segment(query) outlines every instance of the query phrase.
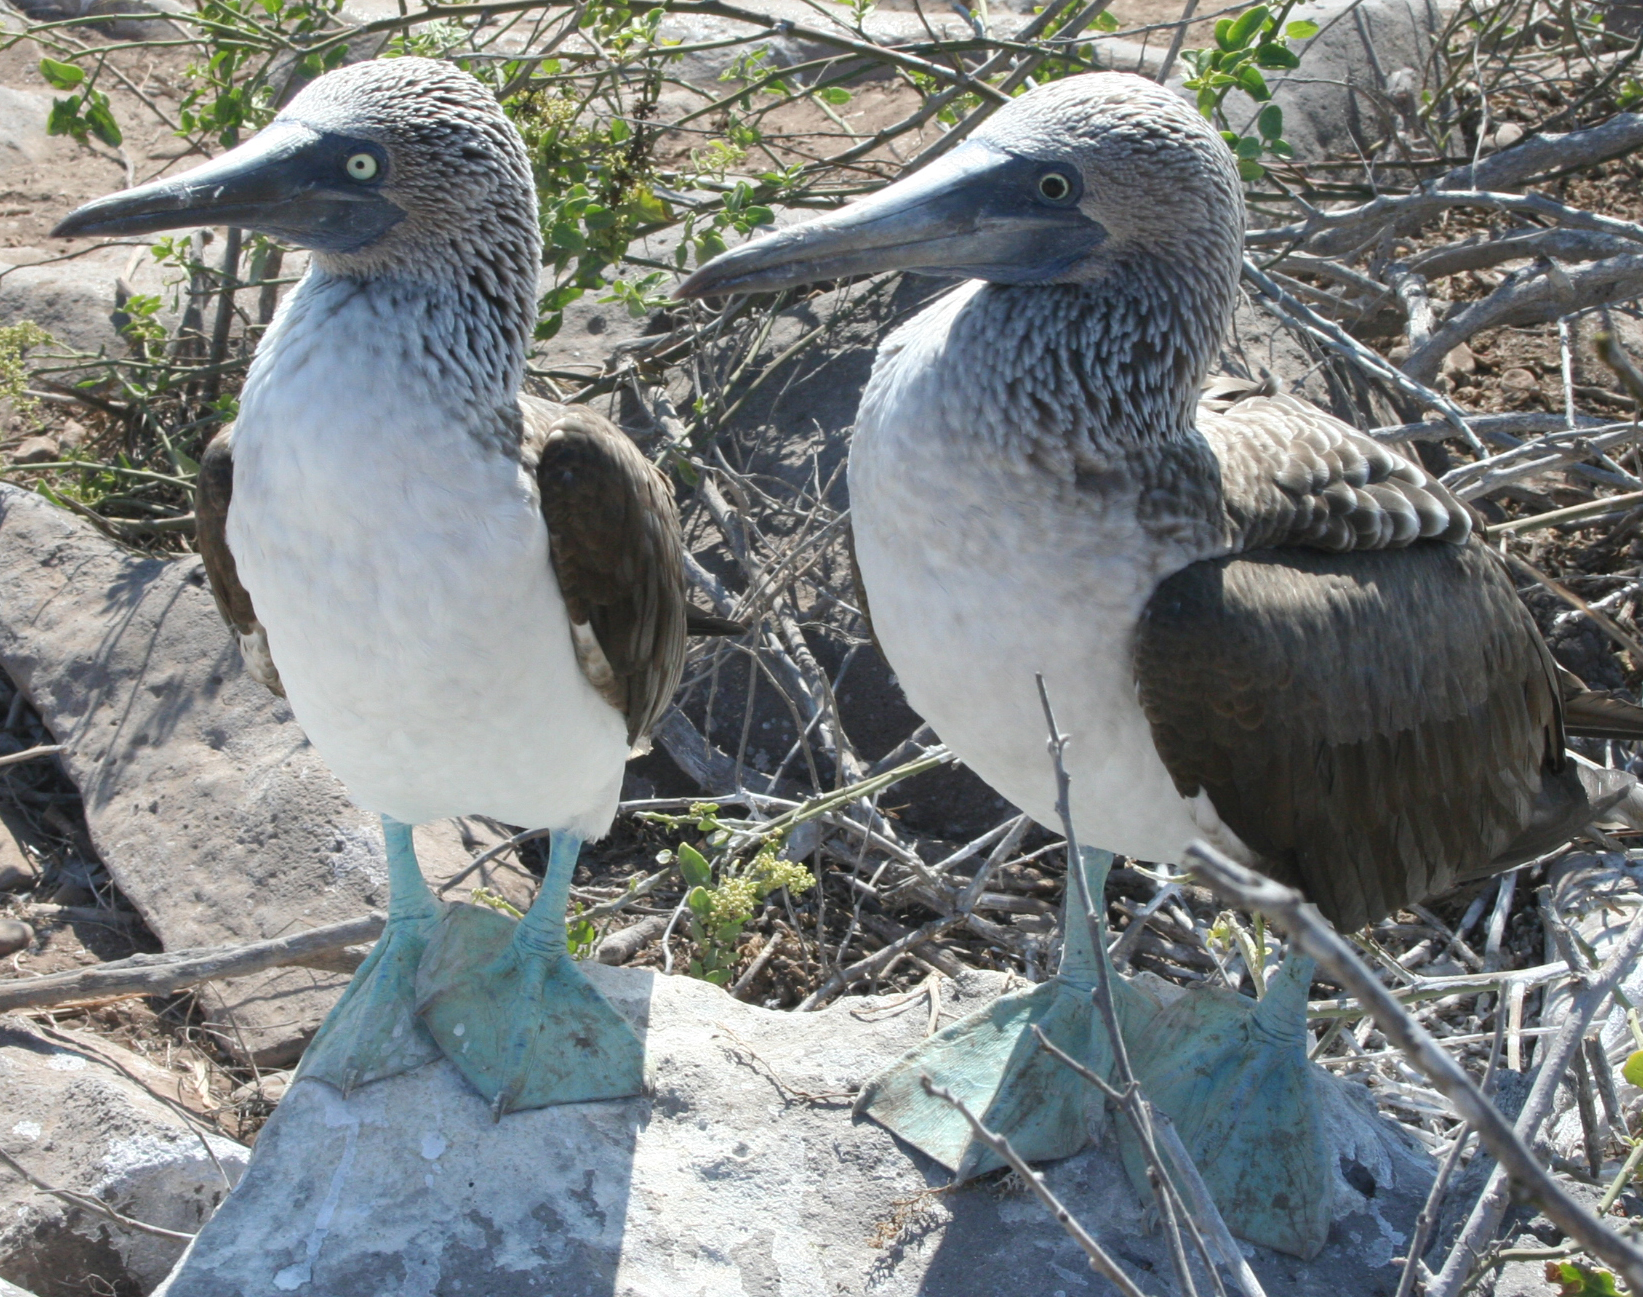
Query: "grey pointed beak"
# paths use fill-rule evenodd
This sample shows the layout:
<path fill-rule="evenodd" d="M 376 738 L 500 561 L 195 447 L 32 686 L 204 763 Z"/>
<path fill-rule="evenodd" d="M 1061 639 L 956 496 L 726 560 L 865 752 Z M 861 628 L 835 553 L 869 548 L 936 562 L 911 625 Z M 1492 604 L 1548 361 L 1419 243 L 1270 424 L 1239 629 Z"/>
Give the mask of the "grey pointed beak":
<path fill-rule="evenodd" d="M 1022 157 L 973 141 L 887 188 L 818 219 L 769 234 L 726 252 L 700 267 L 675 290 L 679 299 L 770 291 L 804 284 L 894 270 L 1013 283 L 1053 281 L 1103 242 L 1107 231 L 1078 208 L 1083 183 L 1076 169 L 1064 163 Z"/>
<path fill-rule="evenodd" d="M 339 252 L 353 251 L 373 241 L 405 216 L 381 191 L 387 160 L 383 149 L 373 143 L 320 132 L 299 122 L 276 120 L 251 140 L 189 172 L 94 200 L 66 216 L 52 232 L 59 237 L 133 235 L 206 225 L 236 226 L 265 233 L 302 247 Z M 353 181 L 346 170 L 348 159 L 364 151 L 381 161 L 369 182 Z"/>

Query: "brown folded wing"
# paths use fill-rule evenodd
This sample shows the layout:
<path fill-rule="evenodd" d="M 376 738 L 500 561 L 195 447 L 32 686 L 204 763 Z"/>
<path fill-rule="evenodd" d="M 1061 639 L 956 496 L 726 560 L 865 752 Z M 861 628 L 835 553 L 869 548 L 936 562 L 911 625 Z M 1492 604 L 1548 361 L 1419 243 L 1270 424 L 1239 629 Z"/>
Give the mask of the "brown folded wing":
<path fill-rule="evenodd" d="M 1406 549 L 1336 554 L 1302 548 L 1275 549 L 1194 564 L 1159 585 L 1138 628 L 1135 662 L 1139 696 L 1160 755 L 1184 797 L 1206 792 L 1218 815 L 1275 877 L 1301 888 L 1340 928 L 1353 929 L 1450 886 L 1457 878 L 1507 866 L 1554 846 L 1585 824 L 1590 808 L 1564 748 L 1559 685 L 1551 658 L 1499 561 L 1482 546 L 1426 542 Z"/>
<path fill-rule="evenodd" d="M 216 434 L 201 457 L 195 495 L 196 542 L 217 607 L 225 622 L 235 631 L 249 674 L 277 695 L 284 697 L 283 685 L 269 652 L 265 630 L 255 614 L 250 595 L 238 578 L 237 567 L 226 538 L 227 517 L 233 494 L 232 424 Z"/>
<path fill-rule="evenodd" d="M 614 424 L 590 410 L 522 397 L 525 460 L 534 468 L 551 543 L 552 562 L 571 619 L 573 639 L 585 675 L 627 719 L 629 742 L 639 744 L 671 700 L 683 668 L 687 610 L 681 534 L 669 483 Z"/>

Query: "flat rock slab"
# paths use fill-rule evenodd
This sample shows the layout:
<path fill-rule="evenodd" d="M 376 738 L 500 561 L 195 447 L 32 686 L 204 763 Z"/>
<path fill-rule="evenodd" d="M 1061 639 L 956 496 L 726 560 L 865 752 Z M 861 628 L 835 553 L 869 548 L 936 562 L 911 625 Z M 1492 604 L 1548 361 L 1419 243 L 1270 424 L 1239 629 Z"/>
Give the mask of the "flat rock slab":
<path fill-rule="evenodd" d="M 247 1165 L 248 1148 L 203 1129 L 182 1110 L 158 1097 L 176 1087 L 177 1075 L 159 1069 L 137 1054 L 91 1036 L 38 1029 L 18 1017 L 0 1018 L 0 1149 L 44 1183 L 104 1200 L 137 1221 L 191 1234 L 207 1221 Z M 79 1297 L 95 1275 L 109 1292 L 149 1291 L 167 1275 L 183 1250 L 183 1242 L 115 1227 L 107 1218 L 36 1192 L 8 1168 L 0 1169 L 0 1275 L 43 1297 Z M 17 1291 L 0 1281 L 0 1297 Z"/>
<path fill-rule="evenodd" d="M 741 1004 L 710 984 L 640 970 L 586 966 L 590 976 L 644 1036 L 655 1079 L 652 1096 L 513 1114 L 494 1124 L 484 1103 L 444 1060 L 343 1097 L 322 1081 L 298 1082 L 260 1135 L 249 1171 L 162 1289 L 163 1297 L 380 1297 L 504 1297 L 550 1293 L 558 1297 L 854 1297 L 923 1293 L 933 1297 L 1098 1297 L 1113 1290 L 1089 1271 L 1080 1251 L 1026 1192 L 993 1181 L 941 1193 L 947 1174 L 873 1124 L 852 1119 L 849 1092 L 928 1030 L 928 999 L 849 999 L 817 1014 L 781 1014 Z M 1341 1086 L 1333 1120 L 1355 1188 L 1338 1180 L 1336 1221 L 1328 1248 L 1312 1262 L 1246 1249 L 1271 1297 L 1392 1292 L 1398 1255 L 1431 1177 L 1430 1164 Z M 1049 1184 L 1150 1293 L 1171 1289 L 1160 1240 L 1146 1226 L 1111 1140 L 1048 1169 Z M 1003 977 L 979 972 L 941 983 L 945 1016 L 966 1012 L 999 991 Z"/>
<path fill-rule="evenodd" d="M 195 559 L 164 561 L 134 555 L 37 495 L 0 484 L 0 666 L 21 687 L 65 752 L 60 760 L 82 793 L 90 836 L 110 874 L 167 950 L 254 941 L 354 917 L 386 905 L 386 863 L 377 819 L 353 805 L 295 723 L 288 707 L 247 676 Z M 272 1067 L 293 1061 L 341 990 L 345 977 L 291 967 L 211 986 L 213 1022 L 227 1047 Z M 472 820 L 424 826 L 416 839 L 427 876 L 436 884 L 466 865 L 471 851 L 501 840 L 495 829 Z"/>

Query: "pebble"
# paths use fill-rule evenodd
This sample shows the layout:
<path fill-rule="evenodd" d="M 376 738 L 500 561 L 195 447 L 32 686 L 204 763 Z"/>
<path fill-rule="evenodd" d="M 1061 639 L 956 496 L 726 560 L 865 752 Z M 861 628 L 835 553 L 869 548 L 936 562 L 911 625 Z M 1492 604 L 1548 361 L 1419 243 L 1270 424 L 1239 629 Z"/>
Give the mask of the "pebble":
<path fill-rule="evenodd" d="M 30 925 L 18 920 L 7 918 L 0 918 L 0 958 L 6 957 L 28 948 L 33 944 L 35 937 L 34 931 Z"/>
<path fill-rule="evenodd" d="M 54 438 L 47 436 L 36 436 L 25 438 L 11 458 L 15 464 L 25 464 L 48 463 L 58 460 L 60 453 L 59 445 Z"/>
<path fill-rule="evenodd" d="M 1476 371 L 1477 363 L 1475 355 L 1467 344 L 1462 343 L 1449 352 L 1443 363 L 1443 371 L 1451 376 L 1472 374 Z"/>
<path fill-rule="evenodd" d="M 0 893 L 12 893 L 32 890 L 39 880 L 39 870 L 35 862 L 21 846 L 8 825 L 0 825 Z"/>
<path fill-rule="evenodd" d="M 1502 387 L 1519 392 L 1538 390 L 1540 380 L 1527 368 L 1515 367 L 1502 372 L 1499 382 Z"/>

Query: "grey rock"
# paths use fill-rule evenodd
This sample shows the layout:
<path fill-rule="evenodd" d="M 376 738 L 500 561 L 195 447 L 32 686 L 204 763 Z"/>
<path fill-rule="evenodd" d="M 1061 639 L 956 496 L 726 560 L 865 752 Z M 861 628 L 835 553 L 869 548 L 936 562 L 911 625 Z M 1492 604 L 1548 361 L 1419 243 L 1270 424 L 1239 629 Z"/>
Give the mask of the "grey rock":
<path fill-rule="evenodd" d="M 12 918 L 0 918 L 0 957 L 6 957 L 28 948 L 33 944 L 35 937 L 34 929 L 28 924 Z"/>
<path fill-rule="evenodd" d="M 64 751 L 61 761 L 83 795 L 90 836 L 113 880 L 167 949 L 247 942 L 349 918 L 386 904 L 386 865 L 376 820 L 353 805 L 295 724 L 288 708 L 245 675 L 237 649 L 220 621 L 197 560 L 164 561 L 135 557 L 36 495 L 0 485 L 0 665 L 29 698 Z M 347 980 L 339 975 L 292 967 L 212 986 L 212 1020 L 225 1046 L 270 1067 L 292 1062 Z M 441 882 L 502 836 L 494 826 L 467 820 L 419 827 L 417 846 L 430 881 Z M 474 879 L 523 900 L 512 874 L 488 873 Z"/>
<path fill-rule="evenodd" d="M 1274 100 L 1285 112 L 1285 134 L 1300 159 L 1352 158 L 1386 136 L 1390 128 L 1418 110 L 1435 36 L 1440 32 L 1452 7 L 1448 0 L 1318 0 L 1294 8 L 1289 21 L 1310 20 L 1322 29 L 1315 37 L 1291 43 L 1301 60 L 1293 71 L 1264 73 Z M 1234 120 L 1243 132 L 1252 130 L 1256 109 L 1250 109 L 1247 121 Z"/>
<path fill-rule="evenodd" d="M 1079 1250 L 1027 1194 L 996 1182 L 938 1193 L 946 1174 L 873 1124 L 851 1118 L 849 1091 L 924 1034 L 925 1002 L 849 999 L 816 1014 L 783 1014 L 751 1007 L 700 981 L 586 964 L 588 975 L 643 1034 L 655 1076 L 653 1094 L 631 1101 L 563 1106 L 491 1120 L 485 1104 L 444 1060 L 343 1097 L 321 1081 L 298 1081 L 261 1134 L 247 1175 L 156 1297 L 376 1297 L 380 1293 L 669 1297 L 687 1293 L 742 1293 L 752 1297 L 1045 1296 L 1112 1292 L 1090 1274 Z M 1331 1122 L 1360 1191 L 1338 1182 L 1337 1221 L 1328 1249 L 1310 1263 L 1247 1248 L 1271 1297 L 1368 1292 L 1396 1283 L 1389 1259 L 1399 1252 L 1432 1172 L 1395 1128 L 1365 1110 L 1366 1095 L 1337 1084 Z M 1048 1168 L 1048 1183 L 1149 1291 L 1160 1291 L 1168 1268 L 1158 1235 L 1149 1235 L 1111 1140 Z M 974 973 L 942 986 L 947 1013 L 965 1013 L 1001 989 L 1001 975 Z"/>
<path fill-rule="evenodd" d="M 90 25 L 106 34 L 120 40 L 164 39 L 182 34 L 175 25 L 166 20 L 167 16 L 189 12 L 178 0 L 17 0 L 17 8 L 34 22 L 52 22 L 78 18 L 99 18 L 103 20 Z"/>
<path fill-rule="evenodd" d="M 19 163 L 37 161 L 45 153 L 49 138 L 45 129 L 52 103 L 49 95 L 0 86 L 0 171 Z"/>
<path fill-rule="evenodd" d="M 19 1287 L 3 1279 L 0 1279 L 0 1297 L 34 1297 L 34 1295 Z"/>
<path fill-rule="evenodd" d="M 160 1070 L 139 1055 L 97 1039 L 56 1030 L 47 1035 L 18 1017 L 0 1018 L 0 1147 L 34 1176 L 54 1187 L 95 1197 L 132 1219 L 178 1232 L 194 1233 L 207 1221 L 244 1170 L 250 1152 L 244 1146 L 199 1128 L 156 1096 L 175 1091 L 177 1075 Z M 184 1248 L 181 1242 L 120 1227 L 100 1214 L 36 1192 L 8 1169 L 0 1175 L 0 1275 L 45 1297 L 84 1292 L 93 1274 L 110 1286 L 101 1291 L 149 1291 L 165 1277 Z"/>
<path fill-rule="evenodd" d="M 104 249 L 70 261 L 48 261 L 49 254 L 26 248 L 0 249 L 0 321 L 8 323 L 31 319 L 59 343 L 77 351 L 123 354 L 125 348 L 112 320 L 115 283 L 129 254 L 118 248 Z"/>

